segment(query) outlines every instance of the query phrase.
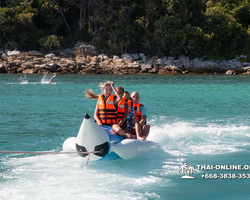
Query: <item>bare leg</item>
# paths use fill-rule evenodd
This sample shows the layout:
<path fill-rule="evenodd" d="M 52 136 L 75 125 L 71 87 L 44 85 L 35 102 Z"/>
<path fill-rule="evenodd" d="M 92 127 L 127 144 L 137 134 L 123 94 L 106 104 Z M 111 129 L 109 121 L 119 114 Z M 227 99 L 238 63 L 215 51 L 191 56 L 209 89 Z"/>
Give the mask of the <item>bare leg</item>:
<path fill-rule="evenodd" d="M 126 139 L 132 139 L 133 138 L 131 134 L 132 133 L 125 132 L 118 124 L 114 124 L 113 123 L 112 128 L 114 131 L 116 133 L 121 136 L 122 136 Z"/>
<path fill-rule="evenodd" d="M 141 133 L 142 137 L 146 139 L 148 137 L 150 129 L 150 125 L 144 125 L 142 128 L 142 129 Z"/>
<path fill-rule="evenodd" d="M 136 136 L 138 140 L 145 140 L 145 138 L 140 136 L 141 132 L 141 128 L 139 122 L 138 118 L 137 120 L 136 118 L 133 122 L 135 127 Z"/>
<path fill-rule="evenodd" d="M 122 129 L 124 130 L 126 135 L 128 135 L 128 139 L 135 139 L 135 135 L 132 134 L 129 130 L 125 128 L 126 129 Z"/>

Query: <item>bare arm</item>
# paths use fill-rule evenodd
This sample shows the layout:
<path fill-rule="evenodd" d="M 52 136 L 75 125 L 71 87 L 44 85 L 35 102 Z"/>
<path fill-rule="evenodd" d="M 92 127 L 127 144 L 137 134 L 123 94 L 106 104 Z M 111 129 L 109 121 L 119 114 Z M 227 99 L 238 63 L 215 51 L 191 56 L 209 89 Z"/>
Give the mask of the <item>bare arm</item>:
<path fill-rule="evenodd" d="M 56 73 L 54 76 L 53 75 L 49 81 L 49 84 L 52 82 L 53 78 L 57 77 L 56 76 Z"/>
<path fill-rule="evenodd" d="M 122 122 L 123 124 L 127 118 L 128 110 L 128 105 L 129 104 L 125 103 L 125 112 L 123 117 L 119 123 L 118 125 L 121 126 Z"/>
<path fill-rule="evenodd" d="M 95 119 L 97 124 L 99 125 L 103 125 L 102 124 L 98 116 L 98 110 L 99 112 L 98 105 L 98 100 L 97 102 L 94 114 L 94 119 Z"/>
<path fill-rule="evenodd" d="M 143 115 L 142 114 L 141 118 L 140 122 L 139 122 L 142 128 L 144 126 L 147 118 L 147 116 Z"/>
<path fill-rule="evenodd" d="M 112 84 L 110 84 L 112 89 L 113 89 L 114 93 L 117 98 L 114 99 L 116 105 L 120 102 L 122 97 L 121 97 L 117 91 L 114 86 L 114 83 L 113 82 L 109 82 Z"/>
<path fill-rule="evenodd" d="M 139 124 L 140 122 L 141 127 L 142 127 L 146 124 L 147 116 L 147 111 L 145 107 L 146 106 L 140 106 L 141 114 L 141 118 Z"/>

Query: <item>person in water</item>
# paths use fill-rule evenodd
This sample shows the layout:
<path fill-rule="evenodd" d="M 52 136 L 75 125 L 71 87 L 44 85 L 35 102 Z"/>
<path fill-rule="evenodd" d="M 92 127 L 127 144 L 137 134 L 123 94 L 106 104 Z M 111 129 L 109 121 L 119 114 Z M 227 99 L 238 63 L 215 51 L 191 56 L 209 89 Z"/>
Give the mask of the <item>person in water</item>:
<path fill-rule="evenodd" d="M 52 80 L 56 77 L 56 73 L 54 73 L 54 74 L 49 81 L 48 84 L 51 84 Z"/>
<path fill-rule="evenodd" d="M 141 129 L 141 136 L 144 140 L 145 139 L 148 137 L 150 129 L 150 125 L 146 124 L 147 116 L 147 112 L 146 108 L 143 104 L 139 103 L 140 99 L 139 93 L 135 91 L 131 93 L 131 98 L 135 109 L 136 106 L 137 112 L 137 118 L 139 121 Z"/>
<path fill-rule="evenodd" d="M 141 140 L 145 140 L 145 137 L 141 137 L 141 127 L 138 119 L 137 118 L 137 107 L 135 107 L 133 106 L 133 102 L 130 97 L 129 94 L 130 93 L 126 91 L 125 93 L 124 91 L 123 98 L 125 98 L 127 101 L 128 106 L 128 111 L 126 125 L 125 132 L 128 131 L 134 135 L 136 135 L 136 139 Z"/>
<path fill-rule="evenodd" d="M 98 99 L 95 110 L 94 115 L 95 120 L 98 125 L 106 125 L 112 127 L 115 133 L 126 138 L 132 138 L 134 137 L 130 134 L 125 132 L 117 123 L 117 110 L 116 105 L 120 102 L 121 98 L 121 97 L 117 91 L 114 87 L 114 83 L 109 81 L 108 81 L 104 83 L 100 83 L 99 85 L 102 91 L 102 93 L 98 95 L 94 94 L 93 90 L 88 90 L 84 93 L 86 93 L 86 97 L 93 99 Z M 114 91 L 115 95 L 112 95 L 112 91 Z"/>

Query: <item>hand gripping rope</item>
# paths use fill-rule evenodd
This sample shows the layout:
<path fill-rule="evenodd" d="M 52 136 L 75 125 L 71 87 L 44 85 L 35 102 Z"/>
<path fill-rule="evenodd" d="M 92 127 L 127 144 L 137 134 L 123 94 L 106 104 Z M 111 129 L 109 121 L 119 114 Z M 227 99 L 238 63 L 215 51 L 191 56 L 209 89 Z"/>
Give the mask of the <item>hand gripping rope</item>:
<path fill-rule="evenodd" d="M 44 151 L 0 151 L 0 154 L 76 154 L 74 153 L 83 154 L 88 154 L 88 158 L 85 166 L 84 169 L 87 169 L 87 167 L 91 154 L 100 153 L 101 153 L 101 151 L 97 151 L 85 152 L 80 151 L 78 152 L 60 152 Z"/>

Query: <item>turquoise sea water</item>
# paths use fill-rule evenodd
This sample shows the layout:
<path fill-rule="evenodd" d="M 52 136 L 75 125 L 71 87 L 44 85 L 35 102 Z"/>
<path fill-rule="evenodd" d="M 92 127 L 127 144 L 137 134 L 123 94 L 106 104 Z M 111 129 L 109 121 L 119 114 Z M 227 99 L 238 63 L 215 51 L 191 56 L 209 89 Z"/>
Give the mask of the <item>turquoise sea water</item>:
<path fill-rule="evenodd" d="M 109 80 L 131 92 L 137 90 L 140 94 L 142 103 L 147 107 L 148 119 L 151 129 L 148 139 L 160 144 L 163 149 L 156 149 L 144 157 L 130 160 L 118 160 L 102 162 L 91 162 L 85 170 L 86 160 L 79 156 L 59 155 L 0 154 L 0 200 L 18 199 L 51 199 L 55 200 L 82 199 L 125 199 L 141 200 L 148 199 L 249 199 L 250 173 L 250 119 L 249 115 L 250 87 L 250 76 L 181 76 L 135 75 L 124 76 L 116 75 L 58 75 L 51 84 L 47 84 L 51 75 L 1 75 L 0 77 L 0 151 L 61 151 L 63 142 L 69 137 L 76 136 L 85 113 L 93 114 L 96 100 L 84 99 L 84 90 L 92 88 L 97 93 L 101 92 L 97 83 Z M 191 175 L 197 179 L 180 179 L 184 174 L 179 172 L 182 163 L 187 163 L 197 169 L 197 165 L 222 166 L 240 165 L 247 170 L 197 170 Z M 212 178 L 201 178 L 202 174 L 214 177 Z M 245 174 L 246 178 L 235 177 L 235 176 Z M 214 178 L 217 174 L 219 178 Z M 230 179 L 230 175 L 234 177 Z"/>

